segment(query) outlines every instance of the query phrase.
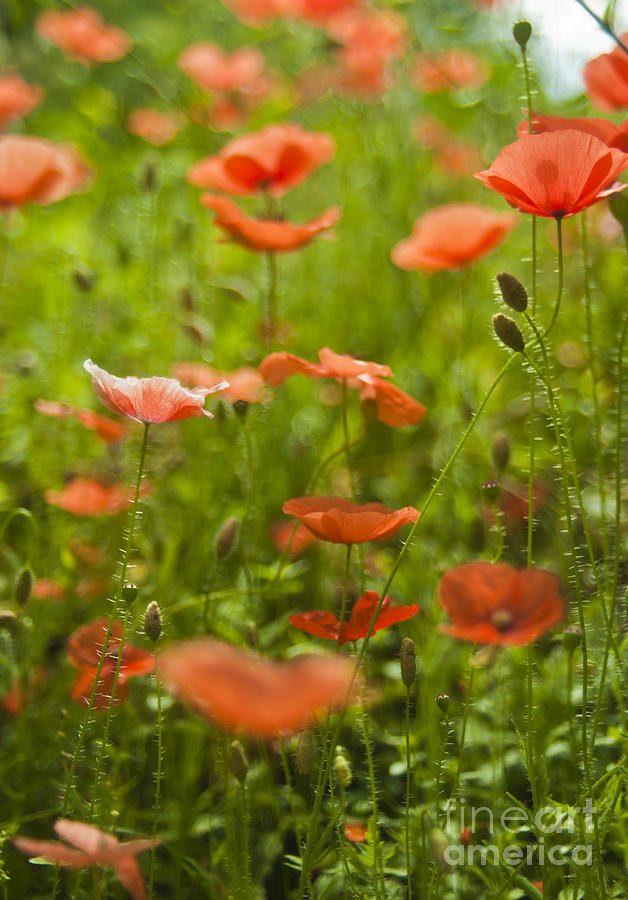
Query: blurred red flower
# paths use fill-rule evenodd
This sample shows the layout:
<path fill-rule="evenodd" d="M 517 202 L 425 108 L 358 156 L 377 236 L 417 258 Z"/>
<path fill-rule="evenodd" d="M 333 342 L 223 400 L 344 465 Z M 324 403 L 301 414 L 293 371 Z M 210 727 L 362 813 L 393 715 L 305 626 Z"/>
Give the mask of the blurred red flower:
<path fill-rule="evenodd" d="M 138 108 L 130 113 L 126 122 L 127 131 L 138 136 L 147 142 L 155 146 L 163 146 L 169 143 L 181 130 L 183 123 L 181 116 L 175 112 L 161 112 L 147 108 Z"/>
<path fill-rule="evenodd" d="M 254 86 L 264 71 L 265 63 L 263 54 L 256 48 L 242 47 L 230 54 L 217 45 L 209 42 L 199 42 L 187 47 L 179 57 L 178 64 L 182 71 L 189 77 L 205 92 L 215 91 L 228 93 L 238 90 L 245 90 Z"/>
<path fill-rule="evenodd" d="M 299 249 L 309 243 L 317 236 L 333 227 L 341 216 L 341 210 L 337 207 L 332 207 L 316 218 L 302 225 L 294 225 L 288 222 L 268 219 L 257 219 L 248 217 L 234 202 L 227 198 L 206 193 L 201 198 L 202 205 L 216 212 L 215 224 L 230 235 L 234 240 L 250 250 L 260 252 L 287 252 Z"/>
<path fill-rule="evenodd" d="M 120 843 L 116 837 L 91 825 L 67 819 L 57 819 L 53 829 L 66 843 L 39 840 L 19 836 L 13 839 L 15 846 L 22 852 L 32 858 L 43 858 L 50 862 L 67 868 L 78 869 L 94 866 L 109 866 L 113 867 L 119 880 L 134 900 L 146 900 L 146 889 L 135 856 L 158 845 L 161 839 L 138 839 Z"/>
<path fill-rule="evenodd" d="M 435 93 L 450 90 L 479 88 L 488 79 L 488 69 L 485 63 L 475 55 L 463 49 L 454 48 L 438 52 L 421 53 L 415 58 L 410 78 L 413 85 L 419 90 L 425 93 Z"/>
<path fill-rule="evenodd" d="M 368 831 L 366 826 L 361 823 L 354 822 L 352 823 L 346 823 L 344 827 L 344 833 L 347 840 L 354 843 L 360 843 L 366 840 Z"/>
<path fill-rule="evenodd" d="M 101 618 L 79 628 L 68 639 L 67 649 L 69 662 L 79 669 L 72 688 L 72 698 L 87 707 L 92 692 L 105 641 L 109 619 Z M 125 640 L 114 702 L 116 706 L 126 698 L 128 691 L 128 678 L 152 673 L 155 669 L 155 658 L 153 654 L 136 647 Z M 114 621 L 107 646 L 93 705 L 95 709 L 108 708 L 110 701 L 121 643 L 122 633 L 122 624 L 118 621 Z"/>
<path fill-rule="evenodd" d="M 225 372 L 214 369 L 204 363 L 180 362 L 173 365 L 172 369 L 173 375 L 184 384 L 212 389 L 222 382 L 229 385 L 222 390 L 221 398 L 232 403 L 240 401 L 248 403 L 265 402 L 269 400 L 268 392 L 264 388 L 264 381 L 258 370 L 250 367 L 242 367 L 231 372 Z"/>
<path fill-rule="evenodd" d="M 360 399 L 366 419 L 368 416 L 364 406 L 369 403 L 374 403 L 377 418 L 384 423 L 392 427 L 402 427 L 416 424 L 426 415 L 427 410 L 421 403 L 395 386 L 379 378 L 367 374 L 358 376 L 358 382 L 360 382 Z"/>
<path fill-rule="evenodd" d="M 88 170 L 72 147 L 60 145 L 34 137 L 15 135 L 0 136 L 0 210 L 9 209 L 29 203 L 48 204 L 62 199 L 85 185 L 89 176 Z"/>
<path fill-rule="evenodd" d="M 315 363 L 311 363 L 293 354 L 282 351 L 271 354 L 262 361 L 259 367 L 259 371 L 266 383 L 275 386 L 281 385 L 285 379 L 295 374 L 302 374 L 308 377 L 319 378 L 326 377 L 327 371 L 324 366 Z"/>
<path fill-rule="evenodd" d="M 496 248 L 517 224 L 517 217 L 511 214 L 497 212 L 477 204 L 457 203 L 437 207 L 427 212 L 416 221 L 410 237 L 399 242 L 390 253 L 394 264 L 403 269 L 431 272 L 462 268 L 473 263 Z"/>
<path fill-rule="evenodd" d="M 207 638 L 172 645 L 159 655 L 159 670 L 167 687 L 185 703 L 224 729 L 241 732 L 258 738 L 269 739 L 297 732 L 309 724 L 318 711 L 345 706 L 349 702 L 352 683 L 352 667 L 347 660 L 329 656 L 301 657 L 286 663 L 270 661 L 225 643 Z"/>
<path fill-rule="evenodd" d="M 479 149 L 473 145 L 459 140 L 440 120 L 430 117 L 425 117 L 416 121 L 413 126 L 413 133 L 423 146 L 433 151 L 433 158 L 435 165 L 448 174 L 458 176 L 464 176 L 475 173 L 484 163 L 484 159 Z"/>
<path fill-rule="evenodd" d="M 617 46 L 611 52 L 602 54 L 586 64 L 583 74 L 586 90 L 593 104 L 603 111 L 611 112 L 628 107 L 628 55 L 621 47 Z M 621 35 L 621 39 L 624 43 L 628 43 L 628 32 Z"/>
<path fill-rule="evenodd" d="M 338 642 L 342 646 L 348 642 L 365 638 L 379 602 L 379 593 L 367 590 L 355 603 L 349 620 L 343 623 L 341 629 L 339 619 L 333 613 L 320 610 L 316 610 L 290 616 L 289 620 L 292 625 L 309 634 Z M 393 624 L 413 617 L 419 610 L 419 605 L 399 606 L 390 608 L 390 597 L 386 597 L 373 627 L 373 634 Z"/>
<path fill-rule="evenodd" d="M 544 115 L 533 113 L 532 118 L 532 133 L 537 134 L 571 129 L 592 135 L 600 140 L 609 147 L 628 152 L 628 119 L 618 126 L 606 119 L 590 117 L 565 117 Z M 527 118 L 518 125 L 517 132 L 521 136 L 529 133 L 529 124 Z"/>
<path fill-rule="evenodd" d="M 91 375 L 94 392 L 100 401 L 111 410 L 127 417 L 146 424 L 152 424 L 176 421 L 192 417 L 206 416 L 212 418 L 212 414 L 203 408 L 205 397 L 209 394 L 222 389 L 227 385 L 220 384 L 211 388 L 199 387 L 192 390 L 183 387 L 174 379 L 154 376 L 149 378 L 121 377 L 114 376 L 100 368 L 89 359 L 84 362 L 84 369 Z"/>
<path fill-rule="evenodd" d="M 489 169 L 474 175 L 486 185 L 503 196 L 509 204 L 520 211 L 557 219 L 573 215 L 612 194 L 624 189 L 625 185 L 615 180 L 618 174 L 628 168 L 628 154 L 608 147 L 596 137 L 573 129 L 522 136 L 502 150 Z"/>
<path fill-rule="evenodd" d="M 45 501 L 77 516 L 115 515 L 129 507 L 131 503 L 130 490 L 127 486 L 119 484 L 105 485 L 94 479 L 81 477 L 70 480 L 61 492 L 49 490 L 44 493 Z"/>
<path fill-rule="evenodd" d="M 125 436 L 127 429 L 125 425 L 110 418 L 101 415 L 91 410 L 76 408 L 68 404 L 52 401 L 38 400 L 34 404 L 35 410 L 44 415 L 59 418 L 74 418 L 84 427 L 88 430 L 94 431 L 98 437 L 106 443 L 117 443 Z"/>
<path fill-rule="evenodd" d="M 269 125 L 256 132 L 233 139 L 216 155 L 196 163 L 188 172 L 188 181 L 195 186 L 211 188 L 235 195 L 253 195 L 265 191 L 274 196 L 280 196 L 289 189 L 302 182 L 316 169 L 333 158 L 336 144 L 330 135 L 323 133 L 310 133 L 297 124 L 285 123 Z"/>
<path fill-rule="evenodd" d="M 19 75 L 8 73 L 0 77 L 0 130 L 11 122 L 22 117 L 30 112 L 42 102 L 44 95 L 44 91 L 41 87 L 28 84 Z"/>
<path fill-rule="evenodd" d="M 293 523 L 282 521 L 274 524 L 272 528 L 272 538 L 274 545 L 278 551 L 282 553 L 287 550 L 288 544 L 294 532 L 294 536 L 290 544 L 289 556 L 293 558 L 297 557 L 306 551 L 309 547 L 319 543 L 318 539 L 314 536 L 310 530 L 299 522 L 295 531 Z"/>
<path fill-rule="evenodd" d="M 320 497 L 308 496 L 289 500 L 284 503 L 282 509 L 285 514 L 297 517 L 319 539 L 335 543 L 351 544 L 377 540 L 384 540 L 390 537 L 402 526 L 416 521 L 419 515 L 417 510 L 410 506 L 397 510 L 393 510 L 380 503 L 356 504 L 346 499 L 337 497 Z"/>
<path fill-rule="evenodd" d="M 321 26 L 343 11 L 356 5 L 360 0 L 224 0 L 226 6 L 245 24 L 253 26 L 258 26 L 273 18 L 278 18 L 302 20 Z"/>
<path fill-rule="evenodd" d="M 564 619 L 567 605 L 559 592 L 559 580 L 553 573 L 538 569 L 517 570 L 504 563 L 474 562 L 462 565 L 446 573 L 441 580 L 440 589 L 441 602 L 453 623 L 440 625 L 439 630 L 454 637 L 476 643 L 512 646 L 528 644 Z"/>
<path fill-rule="evenodd" d="M 37 599 L 53 599 L 59 601 L 65 600 L 66 596 L 66 592 L 62 585 L 52 579 L 46 578 L 39 578 L 34 581 L 32 592 L 32 596 Z"/>
<path fill-rule="evenodd" d="M 369 10 L 361 7 L 351 9 L 331 19 L 326 26 L 328 34 L 341 45 L 336 55 L 339 68 L 335 78 L 335 87 L 342 92 L 357 94 L 379 94 L 391 87 L 394 80 L 390 63 L 404 54 L 407 47 L 407 25 L 403 16 L 391 10 Z"/>
<path fill-rule="evenodd" d="M 87 65 L 91 63 L 115 61 L 125 56 L 132 46 L 131 38 L 118 27 L 105 25 L 104 19 L 98 11 L 84 5 L 67 11 L 47 10 L 38 15 L 35 26 L 39 35 L 57 46 L 69 57 Z"/>
<path fill-rule="evenodd" d="M 48 675 L 48 671 L 43 665 L 29 670 L 26 688 L 23 690 L 20 680 L 17 676 L 13 678 L 9 691 L 0 698 L 0 706 L 10 715 L 16 717 L 20 714 L 22 710 L 30 704 L 34 696 Z"/>

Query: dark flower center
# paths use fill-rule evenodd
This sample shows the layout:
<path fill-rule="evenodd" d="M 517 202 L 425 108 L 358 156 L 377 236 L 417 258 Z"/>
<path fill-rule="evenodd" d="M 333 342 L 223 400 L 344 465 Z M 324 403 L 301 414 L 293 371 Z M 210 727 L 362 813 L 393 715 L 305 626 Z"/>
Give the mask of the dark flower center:
<path fill-rule="evenodd" d="M 498 632 L 506 632 L 511 626 L 513 621 L 512 616 L 507 610 L 496 610 L 491 617 L 491 622 Z"/>

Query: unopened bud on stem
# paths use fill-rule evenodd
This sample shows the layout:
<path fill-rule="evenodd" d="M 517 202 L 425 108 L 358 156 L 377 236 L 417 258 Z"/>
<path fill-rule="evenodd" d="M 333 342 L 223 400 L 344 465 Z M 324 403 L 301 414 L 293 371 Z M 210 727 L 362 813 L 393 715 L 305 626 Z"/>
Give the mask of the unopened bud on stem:
<path fill-rule="evenodd" d="M 497 314 L 493 316 L 493 327 L 498 338 L 508 347 L 516 352 L 524 353 L 525 344 L 522 333 L 517 324 L 513 319 L 502 314 Z"/>
<path fill-rule="evenodd" d="M 408 690 L 411 687 L 416 677 L 416 654 L 415 643 L 411 638 L 407 637 L 402 639 L 400 657 L 400 664 L 402 681 Z"/>
<path fill-rule="evenodd" d="M 503 300 L 511 308 L 518 312 L 523 312 L 527 309 L 528 303 L 528 297 L 526 289 L 520 281 L 513 275 L 507 272 L 501 272 L 496 275 L 496 279 L 498 283 Z"/>
<path fill-rule="evenodd" d="M 160 609 L 156 601 L 152 601 L 146 608 L 144 625 L 147 636 L 154 642 L 158 640 L 162 631 L 162 625 Z"/>

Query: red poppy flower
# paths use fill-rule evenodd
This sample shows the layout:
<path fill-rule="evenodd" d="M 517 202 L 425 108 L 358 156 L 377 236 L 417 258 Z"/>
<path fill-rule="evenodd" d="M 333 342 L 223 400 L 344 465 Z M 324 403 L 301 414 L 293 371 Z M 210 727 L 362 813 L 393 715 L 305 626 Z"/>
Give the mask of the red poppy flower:
<path fill-rule="evenodd" d="M 283 351 L 271 354 L 262 361 L 259 367 L 260 374 L 267 383 L 273 386 L 281 385 L 286 378 L 296 374 L 302 374 L 308 377 L 321 378 L 326 376 L 326 369 L 321 365 L 309 362 L 295 355 Z"/>
<path fill-rule="evenodd" d="M 63 601 L 66 597 L 66 592 L 64 588 L 54 580 L 47 578 L 40 578 L 35 580 L 32 589 L 32 596 L 37 599 L 53 599 L 57 601 Z"/>
<path fill-rule="evenodd" d="M 0 136 L 0 208 L 8 209 L 29 203 L 48 204 L 60 200 L 85 185 L 88 179 L 88 170 L 71 147 L 59 145 L 38 138 L 18 135 Z"/>
<path fill-rule="evenodd" d="M 72 696 L 74 700 L 87 706 L 90 698 L 102 653 L 109 619 L 101 618 L 79 628 L 69 637 L 67 646 L 68 658 L 71 664 L 79 669 L 72 688 Z M 155 670 L 155 656 L 125 641 L 116 689 L 115 706 L 126 698 L 128 691 L 127 681 L 131 677 L 150 674 Z M 100 709 L 109 707 L 122 636 L 122 624 L 115 620 L 111 631 L 94 701 L 93 708 Z"/>
<path fill-rule="evenodd" d="M 331 612 L 316 610 L 290 616 L 289 620 L 292 625 L 309 634 L 336 641 L 342 646 L 348 642 L 365 638 L 379 602 L 379 593 L 367 590 L 355 603 L 349 620 L 340 627 L 339 619 Z M 372 632 L 373 634 L 393 624 L 413 617 L 420 610 L 418 605 L 390 607 L 390 597 L 386 597 L 383 602 Z"/>
<path fill-rule="evenodd" d="M 490 188 L 503 196 L 510 205 L 523 212 L 559 219 L 573 215 L 605 197 L 624 189 L 625 185 L 615 180 L 618 174 L 628 168 L 628 154 L 608 147 L 596 137 L 572 129 L 540 134 L 525 135 L 503 149 L 489 169 L 474 175 Z"/>
<path fill-rule="evenodd" d="M 442 632 L 469 642 L 513 646 L 528 644 L 564 619 L 566 611 L 565 601 L 559 592 L 559 580 L 553 573 L 538 569 L 517 570 L 506 564 L 494 564 L 487 562 L 476 562 L 460 566 L 446 573 L 441 580 L 440 591 L 441 602 L 454 624 L 438 626 Z"/>
<path fill-rule="evenodd" d="M 59 418 L 74 418 L 85 428 L 95 432 L 98 437 L 106 443 L 117 443 L 125 436 L 127 429 L 125 425 L 87 409 L 80 409 L 67 404 L 54 401 L 36 400 L 34 406 L 37 411 L 44 415 Z"/>
<path fill-rule="evenodd" d="M 161 653 L 159 659 L 159 669 L 166 685 L 183 701 L 224 729 L 268 739 L 296 732 L 308 725 L 317 712 L 330 708 L 340 708 L 348 702 L 352 678 L 352 666 L 338 657 L 301 657 L 286 663 L 270 661 L 227 644 L 209 639 L 177 643 Z"/>
<path fill-rule="evenodd" d="M 534 134 L 572 129 L 592 135 L 600 140 L 609 147 L 628 152 L 628 119 L 618 126 L 606 119 L 587 117 L 567 117 L 543 115 L 534 113 L 532 117 L 532 130 Z M 529 124 L 527 118 L 519 124 L 517 131 L 520 136 L 529 133 Z"/>
<path fill-rule="evenodd" d="M 360 399 L 362 404 L 370 402 L 374 403 L 377 417 L 382 422 L 392 427 L 400 427 L 417 424 L 427 412 L 426 408 L 412 397 L 388 382 L 370 375 L 361 375 L 357 378 L 361 385 L 360 390 Z"/>
<path fill-rule="evenodd" d="M 198 42 L 185 49 L 179 58 L 178 64 L 182 71 L 189 77 L 204 91 L 232 92 L 238 90 L 248 90 L 262 74 L 265 66 L 264 56 L 257 48 L 242 47 L 230 54 L 215 44 L 208 42 Z"/>
<path fill-rule="evenodd" d="M 248 249 L 259 252 L 287 252 L 299 249 L 309 243 L 319 234 L 332 228 L 341 216 L 341 210 L 337 207 L 332 207 L 316 218 L 302 225 L 296 225 L 283 221 L 250 218 L 232 201 L 227 198 L 205 193 L 200 200 L 202 204 L 216 213 L 215 224 Z"/>
<path fill-rule="evenodd" d="M 617 46 L 611 52 L 603 54 L 590 61 L 585 67 L 583 73 L 586 90 L 593 104 L 605 111 L 611 112 L 628 107 L 628 56 L 622 48 Z M 624 43 L 628 42 L 628 32 L 621 35 L 621 39 Z"/>
<path fill-rule="evenodd" d="M 68 868 L 79 869 L 94 866 L 109 866 L 113 867 L 119 880 L 134 900 L 146 900 L 146 890 L 140 870 L 135 858 L 139 854 L 160 844 L 160 839 L 138 839 L 120 843 L 116 837 L 91 825 L 67 819 L 58 819 L 54 826 L 54 830 L 66 843 L 39 840 L 18 836 L 12 841 L 20 851 L 32 858 L 43 858 L 51 863 Z"/>
<path fill-rule="evenodd" d="M 274 196 L 280 196 L 292 187 L 302 182 L 316 169 L 331 159 L 335 152 L 335 143 L 330 135 L 323 133 L 311 133 L 292 123 L 268 125 L 259 131 L 233 139 L 215 156 L 209 157 L 194 165 L 188 172 L 188 181 L 195 186 L 215 189 L 239 196 L 252 195 L 265 191 Z"/>
<path fill-rule="evenodd" d="M 173 366 L 172 371 L 176 378 L 184 384 L 212 389 L 222 382 L 229 385 L 222 389 L 221 397 L 225 400 L 234 403 L 240 401 L 251 403 L 269 401 L 268 392 L 264 390 L 264 380 L 258 370 L 250 367 L 242 367 L 231 372 L 225 372 L 213 369 L 204 363 L 180 362 Z"/>
<path fill-rule="evenodd" d="M 42 102 L 44 91 L 41 87 L 28 84 L 18 74 L 6 74 L 0 77 L 0 130 L 14 120 L 21 118 L 30 112 Z"/>
<path fill-rule="evenodd" d="M 258 27 L 270 20 L 283 15 L 284 7 L 284 0 L 223 0 L 225 6 L 242 22 L 247 25 L 254 27 Z"/>
<path fill-rule="evenodd" d="M 45 667 L 42 666 L 29 670 L 28 681 L 24 691 L 20 681 L 16 676 L 12 681 L 10 690 L 0 698 L 0 706 L 11 716 L 16 717 L 20 714 L 22 710 L 30 704 L 34 696 L 48 675 L 48 671 Z"/>
<path fill-rule="evenodd" d="M 155 146 L 164 146 L 174 139 L 182 127 L 181 116 L 173 112 L 161 112 L 147 108 L 138 108 L 130 113 L 126 122 L 127 130 Z"/>
<path fill-rule="evenodd" d="M 211 388 L 198 387 L 192 390 L 182 387 L 177 380 L 161 377 L 140 378 L 130 377 L 123 378 L 111 375 L 88 359 L 84 364 L 85 370 L 91 375 L 94 392 L 100 401 L 111 410 L 134 420 L 148 424 L 176 421 L 192 417 L 206 416 L 212 418 L 212 414 L 203 408 L 206 395 L 225 388 L 224 383 Z"/>
<path fill-rule="evenodd" d="M 104 20 L 100 13 L 90 7 L 84 6 L 67 11 L 47 10 L 38 16 L 35 27 L 39 35 L 60 48 L 67 56 L 88 66 L 92 62 L 108 62 L 117 60 L 125 56 L 133 45 L 128 35 L 118 27 L 105 25 Z"/>
<path fill-rule="evenodd" d="M 461 49 L 455 48 L 435 53 L 423 53 L 418 55 L 415 60 L 411 75 L 411 80 L 415 87 L 425 93 L 433 93 L 464 88 L 475 89 L 481 86 L 487 80 L 488 70 L 483 61 L 473 54 Z"/>
<path fill-rule="evenodd" d="M 284 0 L 285 7 L 287 16 L 305 20 L 318 25 L 333 22 L 336 17 L 358 5 L 359 0 Z"/>
<path fill-rule="evenodd" d="M 437 119 L 429 117 L 425 117 L 416 121 L 413 126 L 413 133 L 424 147 L 433 150 L 433 160 L 436 166 L 448 174 L 458 176 L 465 176 L 475 173 L 484 163 L 484 159 L 479 149 L 475 146 L 459 140 L 447 127 Z"/>
<path fill-rule="evenodd" d="M 61 492 L 50 490 L 46 491 L 44 496 L 47 503 L 57 506 L 77 516 L 115 515 L 129 507 L 131 503 L 130 490 L 127 486 L 118 484 L 104 485 L 94 479 L 86 478 L 75 478 L 69 482 Z"/>
<path fill-rule="evenodd" d="M 331 20 L 326 27 L 329 35 L 341 45 L 336 57 L 340 67 L 335 86 L 338 90 L 350 93 L 380 94 L 391 86 L 394 80 L 389 65 L 391 61 L 403 55 L 407 46 L 407 25 L 404 17 L 392 11 L 368 11 L 364 9 L 351 9 Z"/>
<path fill-rule="evenodd" d="M 353 843 L 360 843 L 365 841 L 367 837 L 368 831 L 367 827 L 361 823 L 354 822 L 352 823 L 346 823 L 344 827 L 344 833 L 347 840 Z"/>
<path fill-rule="evenodd" d="M 502 214 L 476 204 L 448 204 L 429 211 L 417 220 L 410 237 L 398 243 L 391 252 L 392 261 L 402 269 L 432 272 L 462 268 L 471 264 L 497 247 L 518 222 L 513 214 Z"/>
<path fill-rule="evenodd" d="M 348 544 L 361 543 L 374 540 L 384 540 L 390 537 L 402 526 L 416 521 L 419 515 L 417 510 L 410 506 L 394 511 L 380 503 L 356 504 L 343 498 L 335 497 L 301 497 L 286 501 L 282 508 L 285 514 L 297 517 L 319 539 L 330 542 Z"/>
<path fill-rule="evenodd" d="M 299 556 L 306 551 L 309 547 L 319 543 L 318 539 L 303 525 L 299 523 L 295 532 L 293 523 L 284 521 L 275 523 L 272 529 L 272 538 L 274 545 L 279 552 L 283 553 L 287 548 L 291 538 L 289 555 L 294 558 Z"/>

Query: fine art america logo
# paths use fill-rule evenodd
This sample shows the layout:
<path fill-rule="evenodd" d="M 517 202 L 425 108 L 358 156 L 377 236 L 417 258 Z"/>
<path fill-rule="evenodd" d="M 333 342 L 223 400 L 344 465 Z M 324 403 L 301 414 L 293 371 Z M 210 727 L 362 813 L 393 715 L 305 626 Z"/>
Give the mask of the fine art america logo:
<path fill-rule="evenodd" d="M 448 800 L 445 807 L 446 813 L 445 830 L 449 833 L 460 832 L 459 842 L 450 844 L 444 849 L 443 858 L 446 866 L 475 865 L 542 866 L 547 863 L 561 867 L 570 863 L 580 866 L 590 866 L 592 862 L 592 845 L 585 840 L 593 832 L 595 810 L 591 798 L 587 798 L 583 807 L 544 806 L 534 814 L 522 807 L 510 806 L 498 815 L 488 807 L 466 807 L 465 801 Z M 527 829 L 533 838 L 532 842 L 492 844 L 482 838 L 495 835 L 495 825 L 505 834 L 520 835 Z"/>

